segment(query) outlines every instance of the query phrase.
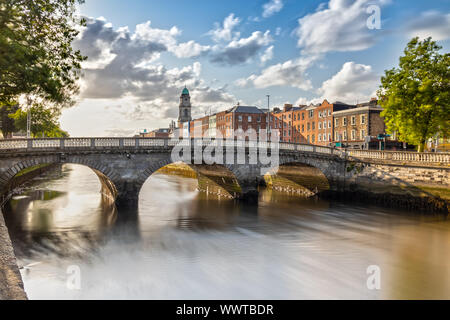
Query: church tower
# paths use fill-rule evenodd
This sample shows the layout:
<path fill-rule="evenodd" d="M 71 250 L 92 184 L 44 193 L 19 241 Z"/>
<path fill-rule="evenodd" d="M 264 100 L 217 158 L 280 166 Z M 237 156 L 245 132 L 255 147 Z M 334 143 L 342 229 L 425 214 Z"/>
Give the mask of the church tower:
<path fill-rule="evenodd" d="M 192 120 L 191 115 L 191 109 L 190 94 L 187 88 L 185 87 L 182 92 L 182 93 L 180 97 L 179 114 L 179 118 L 178 120 L 179 124 L 190 121 Z"/>

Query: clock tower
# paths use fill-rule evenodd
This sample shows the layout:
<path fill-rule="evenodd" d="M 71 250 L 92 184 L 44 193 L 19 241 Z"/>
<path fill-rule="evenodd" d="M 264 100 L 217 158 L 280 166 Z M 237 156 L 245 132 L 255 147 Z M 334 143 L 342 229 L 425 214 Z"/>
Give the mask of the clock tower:
<path fill-rule="evenodd" d="M 191 115 L 191 108 L 190 95 L 189 90 L 185 87 L 182 92 L 181 96 L 180 97 L 179 114 L 179 118 L 178 120 L 179 124 L 190 121 L 192 120 Z"/>

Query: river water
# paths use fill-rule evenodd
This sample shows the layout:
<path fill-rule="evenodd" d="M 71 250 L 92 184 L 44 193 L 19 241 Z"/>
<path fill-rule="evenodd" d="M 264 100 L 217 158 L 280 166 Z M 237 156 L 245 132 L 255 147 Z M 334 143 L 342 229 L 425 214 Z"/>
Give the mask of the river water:
<path fill-rule="evenodd" d="M 26 291 L 30 299 L 419 299 L 450 299 L 450 221 L 442 216 L 432 216 L 366 205 L 303 199 L 265 190 L 261 194 L 259 205 L 245 205 L 197 192 L 197 180 L 172 175 L 154 174 L 145 184 L 140 194 L 139 212 L 120 212 L 101 198 L 98 178 L 89 168 L 64 164 L 62 171 L 50 173 L 37 179 L 3 208 L 4 213 L 21 269 Z M 367 274 L 368 266 L 376 266 L 373 273 Z M 379 291 L 374 285 L 380 279 Z"/>

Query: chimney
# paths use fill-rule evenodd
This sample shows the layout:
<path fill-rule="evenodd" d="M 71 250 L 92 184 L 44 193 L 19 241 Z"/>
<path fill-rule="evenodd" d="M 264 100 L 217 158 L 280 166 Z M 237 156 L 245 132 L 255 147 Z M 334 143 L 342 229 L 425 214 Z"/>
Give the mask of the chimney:
<path fill-rule="evenodd" d="M 293 106 L 292 104 L 285 104 L 284 107 L 284 111 L 286 112 L 292 110 Z"/>

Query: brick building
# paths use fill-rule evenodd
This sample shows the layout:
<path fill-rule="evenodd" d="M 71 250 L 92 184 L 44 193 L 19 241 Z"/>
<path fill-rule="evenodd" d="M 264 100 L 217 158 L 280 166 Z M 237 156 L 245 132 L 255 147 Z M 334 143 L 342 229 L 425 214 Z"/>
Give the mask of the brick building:
<path fill-rule="evenodd" d="M 334 141 L 338 146 L 362 149 L 366 149 L 366 137 L 376 137 L 381 134 L 384 134 L 386 129 L 384 121 L 380 115 L 383 110 L 377 103 L 377 99 L 373 99 L 367 103 L 359 104 L 354 108 L 338 111 L 333 113 L 334 131 Z"/>

